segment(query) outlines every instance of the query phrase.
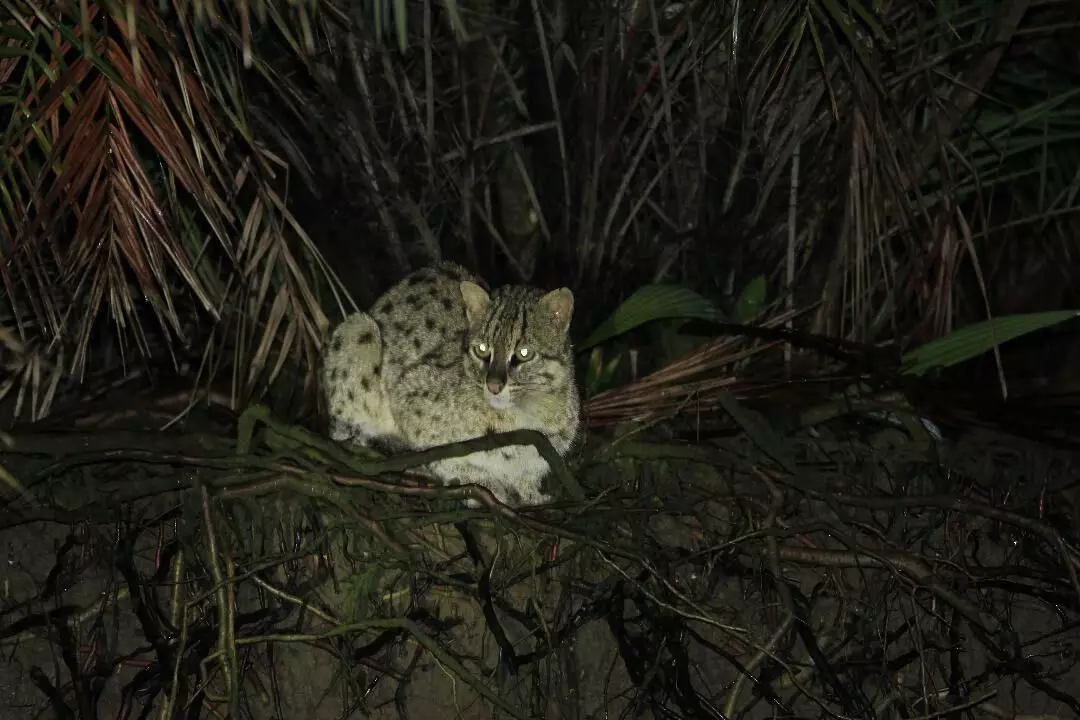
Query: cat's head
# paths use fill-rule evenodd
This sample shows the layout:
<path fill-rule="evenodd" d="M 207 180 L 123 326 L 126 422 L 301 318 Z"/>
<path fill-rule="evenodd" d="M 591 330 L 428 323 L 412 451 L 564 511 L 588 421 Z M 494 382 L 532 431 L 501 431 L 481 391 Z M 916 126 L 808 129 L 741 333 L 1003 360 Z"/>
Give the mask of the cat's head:
<path fill-rule="evenodd" d="M 569 330 L 574 302 L 573 293 L 565 287 L 546 293 L 531 287 L 516 285 L 502 287 L 489 294 L 474 282 L 464 281 L 459 284 L 469 326 L 465 341 L 466 364 L 470 379 L 475 381 L 490 404 L 497 409 L 528 406 L 540 397 L 563 392 L 574 382 Z"/>

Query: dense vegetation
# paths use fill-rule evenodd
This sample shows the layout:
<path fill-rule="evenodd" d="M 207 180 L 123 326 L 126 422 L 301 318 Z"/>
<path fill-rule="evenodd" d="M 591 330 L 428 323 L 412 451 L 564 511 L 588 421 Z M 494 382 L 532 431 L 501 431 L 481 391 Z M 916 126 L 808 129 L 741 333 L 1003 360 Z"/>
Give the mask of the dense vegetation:
<path fill-rule="evenodd" d="M 251 678 L 297 648 L 334 654 L 342 711 L 415 708 L 418 667 L 449 686 L 429 692 L 525 718 L 555 697 L 567 718 L 614 707 L 672 717 L 733 717 L 732 712 L 930 717 L 949 712 L 1080 712 L 1069 685 L 1068 633 L 1080 618 L 1075 477 L 1074 331 L 1080 226 L 1080 4 L 1069 0 L 661 2 L 561 0 L 60 1 L 6 0 L 0 7 L 0 415 L 5 429 L 0 530 L 26 569 L 0 597 L 0 644 L 48 640 L 71 683 L 22 670 L 59 716 L 91 717 L 106 677 L 141 654 L 93 642 L 94 664 L 85 659 L 89 621 L 127 594 L 148 662 L 125 689 L 178 713 L 206 706 L 254 717 L 265 700 L 279 716 L 313 717 L 303 676 L 265 687 Z M 531 515 L 496 507 L 466 513 L 453 496 L 397 477 L 415 461 L 354 456 L 317 437 L 316 371 L 327 328 L 411 269 L 441 258 L 463 262 L 492 281 L 571 286 L 591 436 L 563 486 L 575 500 Z M 585 686 L 608 671 L 570 665 L 575 646 L 619 656 L 623 690 Z M 77 581 L 89 567 L 106 568 L 103 591 L 63 604 Z M 390 646 L 416 651 L 406 668 L 387 658 Z M 58 533 L 54 555 L 40 552 L 40 532 Z M 1053 612 L 1012 619 L 1025 601 Z M 1015 682 L 1009 706 L 997 681 Z M 586 639 L 601 619 L 607 636 Z"/>
<path fill-rule="evenodd" d="M 4 84 L 0 227 L 5 338 L 31 350 L 35 371 L 17 364 L 36 399 L 22 409 L 39 416 L 48 408 L 49 368 L 61 376 L 185 354 L 209 376 L 217 372 L 241 406 L 283 375 L 309 392 L 323 332 L 351 306 L 345 289 L 363 306 L 408 268 L 443 257 L 465 262 L 495 281 L 569 282 L 579 295 L 577 325 L 583 336 L 638 286 L 651 282 L 683 282 L 728 309 L 754 277 L 768 280 L 765 312 L 798 311 L 806 328 L 829 336 L 909 349 L 963 324 L 1002 314 L 1074 307 L 1078 132 L 1076 9 L 1068 3 L 851 3 L 814 2 L 625 4 L 531 0 L 512 3 L 205 3 L 13 3 L 5 6 L 0 74 Z"/>

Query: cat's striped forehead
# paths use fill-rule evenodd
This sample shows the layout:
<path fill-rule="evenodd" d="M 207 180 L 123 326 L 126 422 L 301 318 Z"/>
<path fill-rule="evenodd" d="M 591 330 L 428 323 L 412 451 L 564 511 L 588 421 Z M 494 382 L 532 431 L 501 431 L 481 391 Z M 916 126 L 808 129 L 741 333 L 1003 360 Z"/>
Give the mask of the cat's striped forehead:
<path fill-rule="evenodd" d="M 487 311 L 479 329 L 482 336 L 493 345 L 500 348 L 513 348 L 523 340 L 560 345 L 565 341 L 565 334 L 556 328 L 553 318 L 548 318 L 537 303 L 546 294 L 538 289 L 521 285 L 502 287 L 491 293 Z"/>

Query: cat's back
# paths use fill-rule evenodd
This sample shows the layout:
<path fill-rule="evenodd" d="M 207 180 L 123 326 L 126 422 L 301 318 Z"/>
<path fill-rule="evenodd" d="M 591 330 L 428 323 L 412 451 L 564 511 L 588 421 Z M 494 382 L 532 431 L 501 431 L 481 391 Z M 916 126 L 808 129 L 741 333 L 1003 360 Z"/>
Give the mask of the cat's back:
<path fill-rule="evenodd" d="M 370 315 L 381 328 L 383 349 L 392 373 L 401 372 L 418 363 L 437 364 L 460 354 L 460 348 L 466 328 L 465 311 L 459 284 L 464 280 L 480 283 L 478 279 L 462 267 L 453 263 L 445 262 L 434 266 L 422 268 L 408 275 L 382 295 L 371 308 Z"/>

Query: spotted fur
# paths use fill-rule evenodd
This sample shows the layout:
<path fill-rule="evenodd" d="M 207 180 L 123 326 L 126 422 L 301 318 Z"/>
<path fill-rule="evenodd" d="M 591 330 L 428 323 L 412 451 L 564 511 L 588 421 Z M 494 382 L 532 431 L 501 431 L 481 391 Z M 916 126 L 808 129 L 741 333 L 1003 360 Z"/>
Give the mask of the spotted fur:
<path fill-rule="evenodd" d="M 570 450 L 580 427 L 580 405 L 568 332 L 573 309 L 573 295 L 566 287 L 548 293 L 526 286 L 506 286 L 489 294 L 483 283 L 455 264 L 445 263 L 410 274 L 384 294 L 368 313 L 355 313 L 332 333 L 322 372 L 334 438 L 366 444 L 381 443 L 413 449 L 425 449 L 497 432 L 532 428 L 544 433 L 561 456 Z M 477 483 L 490 489 L 500 500 L 514 504 L 536 504 L 550 499 L 540 488 L 550 468 L 533 446 L 513 446 L 432 463 L 428 472 L 447 483 Z"/>

